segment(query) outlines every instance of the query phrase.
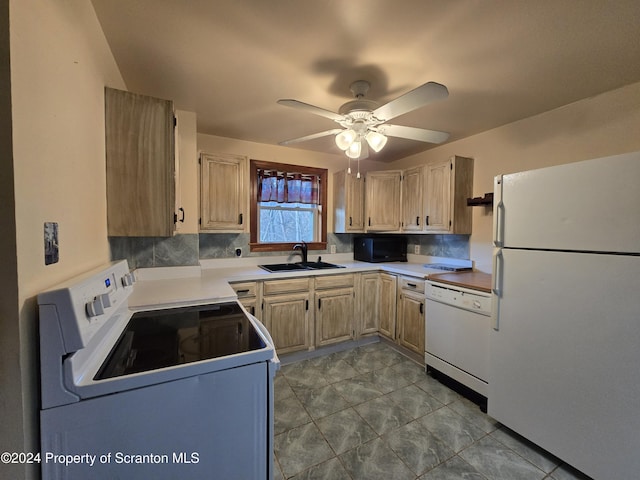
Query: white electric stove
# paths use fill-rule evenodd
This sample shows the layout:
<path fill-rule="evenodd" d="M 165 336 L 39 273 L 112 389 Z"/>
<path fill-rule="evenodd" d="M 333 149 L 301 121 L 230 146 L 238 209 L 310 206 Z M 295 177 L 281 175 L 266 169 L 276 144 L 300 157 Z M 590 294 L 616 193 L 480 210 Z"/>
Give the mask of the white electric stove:
<path fill-rule="evenodd" d="M 135 288 L 135 278 L 129 271 L 126 260 L 94 271 L 38 296 L 40 316 L 41 412 L 41 458 L 43 479 L 84 479 L 143 478 L 166 479 L 236 478 L 269 479 L 273 476 L 273 377 L 280 364 L 268 331 L 236 301 L 172 305 L 136 311 L 128 306 L 128 300 Z"/>

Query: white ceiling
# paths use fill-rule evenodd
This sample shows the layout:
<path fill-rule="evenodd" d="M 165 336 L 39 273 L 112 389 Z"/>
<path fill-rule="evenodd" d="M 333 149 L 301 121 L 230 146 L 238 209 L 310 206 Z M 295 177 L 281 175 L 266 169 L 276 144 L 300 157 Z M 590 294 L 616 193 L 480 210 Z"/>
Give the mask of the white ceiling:
<path fill-rule="evenodd" d="M 333 111 L 352 98 L 349 85 L 360 78 L 372 83 L 367 98 L 384 103 L 430 80 L 444 84 L 449 88 L 449 97 L 392 120 L 394 124 L 451 132 L 450 142 L 640 80 L 640 0 L 183 0 L 91 0 L 129 91 L 173 100 L 177 109 L 197 112 L 198 132 L 269 144 L 334 128 L 332 120 L 275 104 L 279 98 L 292 98 Z M 384 150 L 370 157 L 380 161 L 390 161 L 434 147 L 427 143 L 391 138 Z M 331 136 L 299 144 L 294 147 L 340 154 Z"/>

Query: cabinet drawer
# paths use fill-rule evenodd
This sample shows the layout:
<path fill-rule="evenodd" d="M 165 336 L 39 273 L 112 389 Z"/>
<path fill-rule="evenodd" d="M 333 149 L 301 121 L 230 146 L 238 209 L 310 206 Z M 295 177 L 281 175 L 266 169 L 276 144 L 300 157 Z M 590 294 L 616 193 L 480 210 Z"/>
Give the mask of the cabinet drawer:
<path fill-rule="evenodd" d="M 308 276 L 303 278 L 294 278 L 275 280 L 263 281 L 263 295 L 272 295 L 284 293 L 303 291 L 308 291 L 310 286 L 310 279 Z"/>
<path fill-rule="evenodd" d="M 255 297 L 257 294 L 257 282 L 242 282 L 240 283 L 231 283 L 232 288 L 234 289 L 236 293 L 239 298 L 248 297 Z"/>
<path fill-rule="evenodd" d="M 354 287 L 354 274 L 341 274 L 339 275 L 323 275 L 315 277 L 315 285 L 316 289 L 340 288 L 347 287 Z"/>
<path fill-rule="evenodd" d="M 401 289 L 402 289 L 424 293 L 425 291 L 425 281 L 423 280 L 411 278 L 401 278 L 400 281 L 401 285 Z"/>

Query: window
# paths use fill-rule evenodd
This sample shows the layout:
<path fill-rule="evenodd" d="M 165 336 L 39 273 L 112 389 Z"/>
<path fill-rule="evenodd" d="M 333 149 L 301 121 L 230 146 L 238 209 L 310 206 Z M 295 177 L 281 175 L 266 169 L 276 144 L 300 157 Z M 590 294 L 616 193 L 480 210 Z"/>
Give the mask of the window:
<path fill-rule="evenodd" d="M 251 206 L 250 245 L 251 251 L 279 251 L 292 249 L 294 244 L 305 240 L 309 245 L 309 249 L 326 249 L 326 216 L 325 212 L 327 192 L 327 170 L 317 168 L 275 163 L 256 160 L 250 160 Z"/>

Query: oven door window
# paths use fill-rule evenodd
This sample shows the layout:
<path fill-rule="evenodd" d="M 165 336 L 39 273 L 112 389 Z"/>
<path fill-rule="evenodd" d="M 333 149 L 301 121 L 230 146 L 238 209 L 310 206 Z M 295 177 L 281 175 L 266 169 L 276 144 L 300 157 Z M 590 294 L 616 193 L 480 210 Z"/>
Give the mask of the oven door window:
<path fill-rule="evenodd" d="M 249 320 L 237 303 L 218 304 L 141 312 L 134 314 L 114 347 L 96 375 L 95 380 L 110 378 L 230 355 L 260 349 L 266 346 L 257 333 Z"/>

